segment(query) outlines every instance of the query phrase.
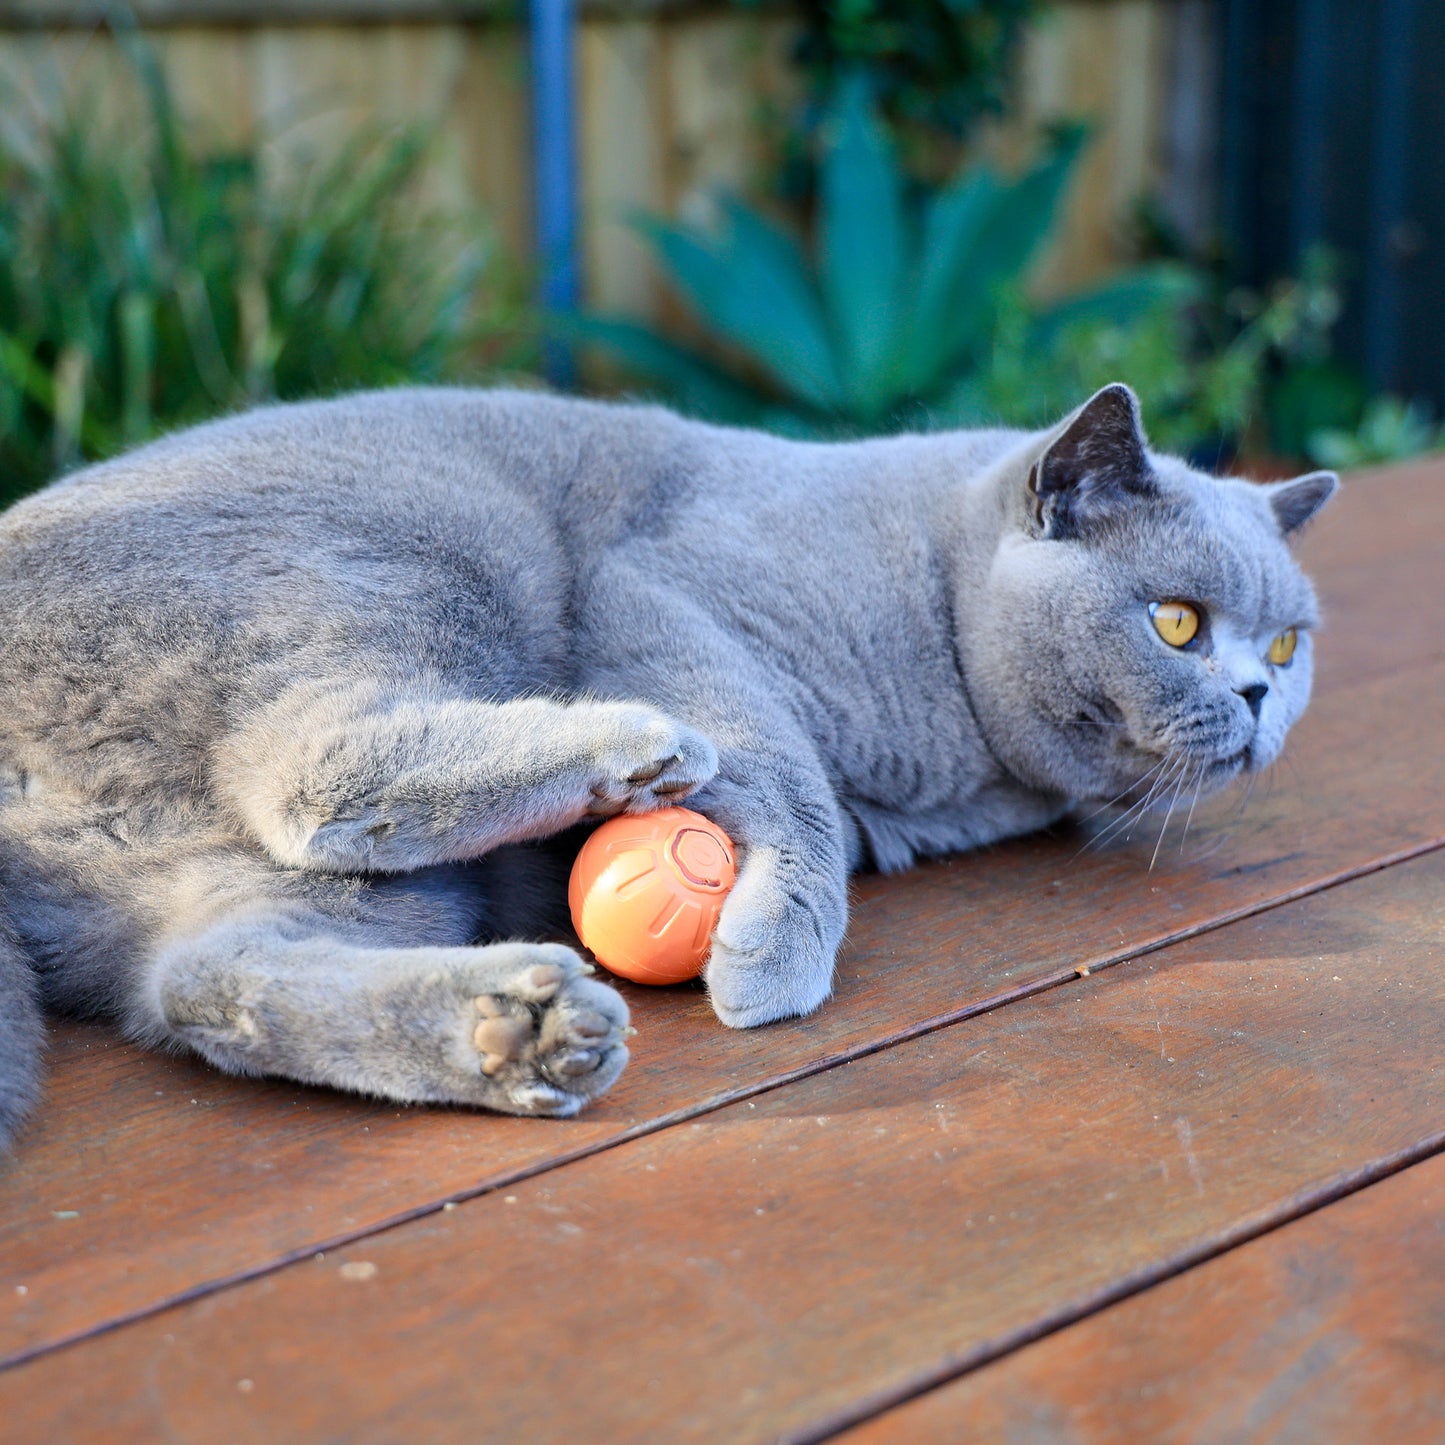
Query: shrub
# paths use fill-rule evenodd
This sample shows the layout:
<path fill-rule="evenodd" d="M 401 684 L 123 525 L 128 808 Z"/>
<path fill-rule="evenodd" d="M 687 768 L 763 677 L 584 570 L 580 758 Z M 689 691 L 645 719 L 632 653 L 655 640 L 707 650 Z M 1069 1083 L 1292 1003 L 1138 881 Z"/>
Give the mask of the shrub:
<path fill-rule="evenodd" d="M 1418 404 L 1387 395 L 1374 398 L 1369 402 L 1359 423 L 1354 429 L 1324 428 L 1312 434 L 1309 443 L 1310 458 L 1320 465 L 1341 470 L 1400 460 L 1445 448 L 1445 427 L 1433 422 L 1427 410 Z"/>
<path fill-rule="evenodd" d="M 717 419 L 764 425 L 795 434 L 850 435 L 960 418 L 995 406 L 1006 420 L 1030 394 L 989 379 L 990 367 L 1022 364 L 1024 355 L 1104 329 L 1110 336 L 1161 310 L 1176 309 L 1195 294 L 1197 284 L 1186 270 L 1168 265 L 1141 269 L 1047 308 L 1028 308 L 1019 300 L 1022 278 L 1047 235 L 1085 138 L 1080 128 L 1059 131 L 1039 164 L 1022 176 L 1007 179 L 986 165 L 974 165 L 941 189 L 911 187 L 861 86 L 847 88 L 829 124 L 819 172 L 819 200 L 813 245 L 807 250 L 757 210 L 732 197 L 723 201 L 723 224 L 711 232 L 646 217 L 638 222 L 675 286 L 720 344 L 709 354 L 679 345 L 649 328 L 618 318 L 586 317 L 575 328 L 686 408 Z"/>
<path fill-rule="evenodd" d="M 418 204 L 416 185 L 426 146 L 418 135 L 374 131 L 356 135 L 331 161 L 300 161 L 283 181 L 268 185 L 255 153 L 209 155 L 193 141 L 152 54 L 123 36 L 140 100 L 142 122 L 125 137 L 99 124 L 93 101 L 40 108 L 17 121 L 21 108 L 10 102 L 0 141 L 0 502 L 8 501 L 59 471 L 185 423 L 270 398 L 290 399 L 358 386 L 451 378 L 476 369 L 476 343 L 493 331 L 501 311 L 482 312 L 482 286 L 496 271 L 492 249 L 473 220 Z"/>

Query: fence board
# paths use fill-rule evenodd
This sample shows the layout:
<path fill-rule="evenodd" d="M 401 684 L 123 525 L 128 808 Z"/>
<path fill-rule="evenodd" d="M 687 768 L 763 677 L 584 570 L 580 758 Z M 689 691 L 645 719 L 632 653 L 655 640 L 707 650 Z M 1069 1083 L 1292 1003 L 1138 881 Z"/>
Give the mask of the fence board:
<path fill-rule="evenodd" d="M 526 257 L 530 236 L 531 176 L 527 86 L 521 30 L 493 4 L 313 3 L 287 8 L 230 2 L 187 7 L 156 0 L 140 11 L 198 133 L 226 146 L 281 128 L 279 155 L 311 143 L 332 147 L 359 121 L 397 121 L 437 126 L 436 194 L 484 205 L 515 255 Z M 785 61 L 793 30 L 785 12 L 762 16 L 698 5 L 585 6 L 579 46 L 579 135 L 585 278 L 591 303 L 645 317 L 671 315 L 645 247 L 623 225 L 632 208 L 698 214 L 713 187 L 753 180 L 761 158 L 760 115 L 785 116 L 800 83 Z M 1162 80 L 1171 7 L 1165 0 L 1063 0 L 1026 41 L 1016 114 L 996 133 L 994 149 L 1021 162 L 1035 151 L 1039 126 L 1066 113 L 1094 117 L 1099 134 L 1068 204 L 1066 227 L 1043 262 L 1039 282 L 1045 291 L 1075 285 L 1113 269 L 1125 255 L 1119 223 L 1124 208 L 1151 183 L 1167 101 Z M 0 16 L 0 74 L 32 90 L 49 69 L 68 78 L 73 91 L 102 99 L 117 89 L 124 65 L 105 34 L 63 27 L 85 7 L 18 0 Z"/>

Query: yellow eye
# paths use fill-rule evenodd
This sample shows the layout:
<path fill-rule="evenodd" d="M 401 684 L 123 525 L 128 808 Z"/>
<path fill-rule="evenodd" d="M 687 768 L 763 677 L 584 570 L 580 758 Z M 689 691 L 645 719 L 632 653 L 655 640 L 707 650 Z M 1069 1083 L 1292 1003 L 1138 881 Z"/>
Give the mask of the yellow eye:
<path fill-rule="evenodd" d="M 1279 634 L 1272 640 L 1267 653 L 1268 661 L 1274 666 L 1285 666 L 1289 664 L 1295 652 L 1297 644 L 1297 629 L 1291 628 Z"/>
<path fill-rule="evenodd" d="M 1149 613 L 1156 631 L 1163 640 L 1175 647 L 1183 647 L 1197 636 L 1200 625 L 1200 615 L 1195 607 L 1183 601 L 1161 601 L 1148 604 Z"/>

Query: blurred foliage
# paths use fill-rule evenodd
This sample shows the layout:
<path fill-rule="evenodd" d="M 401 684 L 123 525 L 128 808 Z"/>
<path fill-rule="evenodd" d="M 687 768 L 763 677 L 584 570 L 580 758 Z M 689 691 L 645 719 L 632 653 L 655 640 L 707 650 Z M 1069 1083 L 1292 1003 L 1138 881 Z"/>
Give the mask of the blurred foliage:
<path fill-rule="evenodd" d="M 1434 423 L 1423 407 L 1389 396 L 1379 396 L 1368 404 L 1358 425 L 1352 429 L 1320 429 L 1310 437 L 1308 447 L 1310 458 L 1319 465 L 1341 470 L 1405 459 L 1431 451 L 1445 449 L 1445 427 Z"/>
<path fill-rule="evenodd" d="M 865 79 L 881 108 L 883 116 L 911 159 L 936 148 L 936 142 L 960 142 L 980 118 L 1003 111 L 1018 48 L 1028 21 L 1042 9 L 1040 0 L 799 0 L 795 7 L 801 26 L 792 59 L 808 83 L 803 111 L 782 128 L 785 194 L 804 195 L 811 193 L 814 131 L 830 100 L 847 80 Z M 734 0 L 744 7 L 757 8 L 763 0 Z"/>
<path fill-rule="evenodd" d="M 909 187 L 886 131 L 859 86 L 847 87 L 825 134 L 815 241 L 808 251 L 753 208 L 728 198 L 719 227 L 709 232 L 646 218 L 640 223 L 673 283 L 717 344 L 687 349 L 646 326 L 613 318 L 585 318 L 576 328 L 685 409 L 718 420 L 767 426 L 788 435 L 846 436 L 928 425 L 1042 425 L 1063 415 L 1097 387 L 1122 377 L 1139 389 L 1152 435 L 1160 446 L 1211 461 L 1227 460 L 1241 436 L 1261 416 L 1269 370 L 1282 359 L 1313 360 L 1320 355 L 1338 307 L 1325 258 L 1311 258 L 1300 280 L 1283 283 L 1263 299 L 1236 292 L 1227 306 L 1212 305 L 1201 273 L 1171 263 L 1135 268 L 1089 291 L 1040 307 L 1023 289 L 1030 265 L 1050 231 L 1085 138 L 1077 128 L 1059 132 L 1036 167 L 1010 180 L 986 165 L 970 166 L 942 189 Z"/>
<path fill-rule="evenodd" d="M 1062 324 L 1038 325 L 1021 297 L 1002 309 L 989 365 L 964 381 L 949 414 L 968 425 L 1001 418 L 1015 425 L 1044 426 L 1110 380 L 1127 380 L 1139 394 L 1152 445 L 1216 467 L 1226 464 L 1253 433 L 1254 449 L 1303 456 L 1304 442 L 1279 444 L 1285 427 L 1303 427 L 1311 415 L 1343 416 L 1355 405 L 1355 383 L 1328 362 L 1329 333 L 1340 310 L 1331 256 L 1316 250 L 1305 257 L 1299 277 L 1280 281 L 1263 296 L 1239 289 L 1216 296 L 1202 271 L 1190 271 L 1192 284 L 1130 315 L 1073 317 L 1062 307 Z"/>
<path fill-rule="evenodd" d="M 832 96 L 845 77 L 865 70 L 886 116 L 895 123 L 921 125 L 960 138 L 980 116 L 1002 111 L 1013 58 L 1026 23 L 1039 8 L 1036 0 L 800 0 L 804 30 L 797 49 L 797 61 L 809 77 L 815 97 Z"/>
<path fill-rule="evenodd" d="M 298 161 L 271 185 L 253 154 L 213 155 L 195 145 L 152 53 L 132 36 L 123 36 L 141 106 L 138 124 L 103 123 L 94 97 L 36 107 L 7 96 L 0 131 L 0 502 L 9 501 L 60 471 L 189 422 L 262 400 L 299 398 L 353 387 L 453 378 L 473 369 L 476 344 L 494 331 L 500 312 L 481 308 L 482 286 L 496 271 L 492 250 L 474 218 L 445 214 L 418 202 L 416 183 L 426 147 L 416 134 L 359 133 L 329 162 Z"/>
<path fill-rule="evenodd" d="M 732 197 L 723 202 L 722 224 L 711 232 L 645 217 L 638 222 L 677 289 L 721 344 L 712 355 L 679 345 L 646 326 L 598 316 L 576 322 L 577 333 L 603 346 L 684 408 L 715 419 L 762 425 L 793 434 L 845 436 L 954 419 L 992 403 L 984 376 L 993 364 L 1001 332 L 1025 354 L 1096 327 L 1125 328 L 1163 306 L 1178 306 L 1194 292 L 1193 280 L 1177 267 L 1144 268 L 1046 309 L 1026 309 L 1018 299 L 1020 280 L 1049 232 L 1085 138 L 1078 128 L 1060 131 L 1035 168 L 1012 180 L 981 163 L 936 191 L 909 187 L 891 141 L 859 84 L 847 86 L 827 126 L 819 176 L 819 208 L 811 255 L 763 214 Z M 1014 395 L 1000 382 L 999 397 Z"/>

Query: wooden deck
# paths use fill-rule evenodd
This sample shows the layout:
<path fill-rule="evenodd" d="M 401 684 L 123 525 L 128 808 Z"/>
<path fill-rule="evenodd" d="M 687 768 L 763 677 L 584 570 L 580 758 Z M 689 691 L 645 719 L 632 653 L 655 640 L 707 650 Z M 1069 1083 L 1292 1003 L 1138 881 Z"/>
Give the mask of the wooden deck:
<path fill-rule="evenodd" d="M 0 1178 L 0 1435 L 5 1441 L 368 1442 L 1073 1442 L 1438 1441 L 1445 1438 L 1445 638 L 1445 463 L 1356 477 L 1304 545 L 1327 613 L 1315 702 L 1279 765 L 1241 809 L 1236 795 L 1202 807 L 1181 850 L 1177 819 L 1151 873 L 1154 834 L 1081 855 L 1082 831 L 1029 839 L 887 880 L 861 879 L 837 999 L 813 1019 L 739 1035 L 716 1026 L 698 990 L 631 991 L 640 1032 L 631 1069 L 609 1097 L 574 1122 L 544 1122 L 387 1107 L 279 1083 L 229 1081 L 197 1064 L 142 1055 L 99 1027 L 56 1026 L 47 1102 Z"/>

